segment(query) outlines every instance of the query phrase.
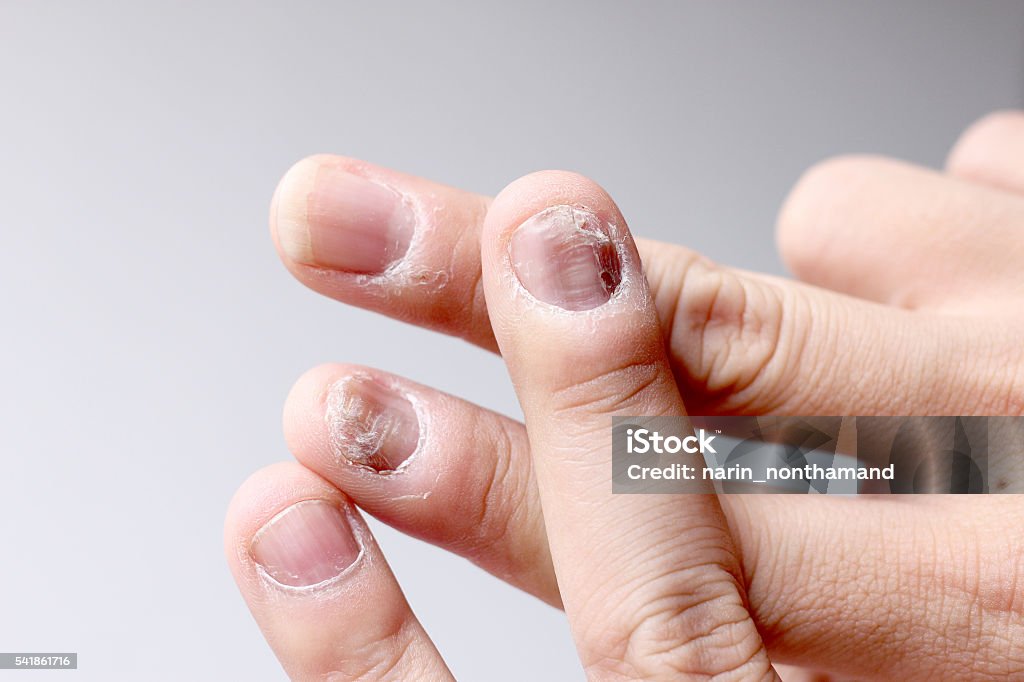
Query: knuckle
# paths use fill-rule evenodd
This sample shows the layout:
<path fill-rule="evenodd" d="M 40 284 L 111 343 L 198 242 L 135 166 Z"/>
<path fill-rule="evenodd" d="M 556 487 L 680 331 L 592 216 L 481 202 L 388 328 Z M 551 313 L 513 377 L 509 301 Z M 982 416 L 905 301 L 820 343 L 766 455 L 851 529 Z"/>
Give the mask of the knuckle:
<path fill-rule="evenodd" d="M 484 432 L 493 434 L 487 446 L 493 454 L 491 462 L 475 501 L 475 529 L 470 535 L 469 539 L 474 545 L 472 552 L 479 554 L 493 553 L 495 547 L 503 546 L 509 534 L 515 519 L 515 510 L 521 506 L 521 492 L 514 480 L 512 463 L 514 455 L 514 446 L 511 435 L 504 429 L 500 428 L 486 428 Z"/>
<path fill-rule="evenodd" d="M 418 632 L 409 621 L 405 621 L 385 636 L 375 639 L 367 639 L 362 645 L 346 648 L 343 658 L 334 666 L 332 671 L 319 677 L 327 681 L 364 682 L 385 682 L 407 680 L 410 671 L 422 669 L 422 661 L 418 661 L 417 642 Z"/>
<path fill-rule="evenodd" d="M 926 578 L 917 588 L 941 596 L 947 604 L 957 604 L 959 608 L 947 609 L 947 615 L 937 629 L 937 645 L 949 649 L 959 649 L 966 673 L 1002 679 L 1008 665 L 1019 671 L 1024 643 L 1024 604 L 1018 585 L 1018 577 L 1024 569 L 1024 546 L 1015 538 L 1009 537 L 994 546 L 976 541 L 961 543 L 959 550 L 968 560 L 940 571 L 934 577 Z M 986 565 L 986 552 L 996 549 L 1003 560 L 993 567 Z"/>
<path fill-rule="evenodd" d="M 719 410 L 771 409 L 784 391 L 785 381 L 794 366 L 789 357 L 795 347 L 799 346 L 799 337 L 784 310 L 798 307 L 798 301 L 789 301 L 781 290 L 771 284 L 750 280 L 698 257 L 691 261 L 678 279 L 678 288 L 671 292 L 673 313 L 669 329 L 669 343 L 682 367 L 677 368 L 683 382 L 696 390 L 689 392 Z"/>
<path fill-rule="evenodd" d="M 480 336 L 491 334 L 489 322 L 481 328 L 481 321 L 488 321 L 480 252 L 481 247 L 479 226 L 483 224 L 490 203 L 485 197 L 471 195 L 462 207 L 463 214 L 448 218 L 459 226 L 460 232 L 452 249 L 448 270 L 454 274 L 452 281 L 463 283 L 464 288 L 460 292 L 459 300 L 464 301 L 466 305 L 452 306 L 450 301 L 436 301 L 442 316 L 447 313 L 456 316 L 458 323 L 449 327 L 468 340 L 474 340 Z"/>
<path fill-rule="evenodd" d="M 586 365 L 600 365 L 601 369 L 584 377 L 574 377 L 569 383 L 552 387 L 550 403 L 553 416 L 571 421 L 583 416 L 605 416 L 631 410 L 641 414 L 656 416 L 665 410 L 662 399 L 676 388 L 659 355 L 636 349 L 615 362 L 609 363 L 607 359 Z"/>
<path fill-rule="evenodd" d="M 741 680 L 760 679 L 769 671 L 766 657 L 758 655 L 764 650 L 760 637 L 738 595 L 734 584 L 725 581 L 711 588 L 698 600 L 691 595 L 679 594 L 650 602 L 644 610 L 625 622 L 614 626 L 602 625 L 587 634 L 580 648 L 580 654 L 589 679 L 700 679 Z"/>
<path fill-rule="evenodd" d="M 988 655 L 997 654 L 996 658 L 1004 657 L 1008 660 L 1014 660 L 1018 667 L 1024 660 L 1024 596 L 1019 586 L 1019 576 L 1024 573 L 1024 545 L 1015 538 L 1008 540 L 1006 568 L 997 569 L 998 573 L 983 585 L 979 585 L 976 595 L 976 604 L 987 614 L 982 620 L 983 626 L 976 632 L 972 647 L 983 656 L 987 647 Z"/>
<path fill-rule="evenodd" d="M 995 329 L 989 338 L 978 340 L 969 337 L 965 342 L 972 344 L 967 349 L 975 355 L 970 365 L 963 368 L 964 384 L 967 388 L 959 409 L 977 414 L 1012 416 L 1024 415 L 1024 362 L 1019 356 L 1019 335 L 1021 330 L 1017 324 L 1011 330 Z"/>
<path fill-rule="evenodd" d="M 1020 539 L 1014 538 L 1011 542 L 1011 548 L 1009 554 L 1010 559 L 1008 563 L 1012 572 L 1010 579 L 1001 584 L 1006 585 L 1003 606 L 1006 613 L 1009 626 L 1006 630 L 1011 649 L 1016 652 L 1018 660 L 1024 659 L 1024 590 L 1020 585 L 1018 576 L 1024 575 L 1024 543 Z"/>

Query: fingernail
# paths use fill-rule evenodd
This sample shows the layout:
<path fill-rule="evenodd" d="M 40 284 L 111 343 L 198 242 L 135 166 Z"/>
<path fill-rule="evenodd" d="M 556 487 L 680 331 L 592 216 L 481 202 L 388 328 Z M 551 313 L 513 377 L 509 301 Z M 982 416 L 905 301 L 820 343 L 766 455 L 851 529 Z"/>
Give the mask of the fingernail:
<path fill-rule="evenodd" d="M 310 170 L 299 166 L 289 172 L 298 176 L 293 181 L 286 176 L 281 199 L 284 210 L 279 209 L 277 225 L 278 235 L 283 249 L 293 261 L 352 273 L 379 274 L 406 254 L 414 227 L 414 214 L 399 193 L 385 186 L 326 164 Z M 285 191 L 300 192 L 312 185 L 303 203 L 298 197 L 291 205 Z"/>
<path fill-rule="evenodd" d="M 416 450 L 420 435 L 420 427 L 416 412 L 409 400 L 388 387 L 369 377 L 349 377 L 335 384 L 329 391 L 326 415 L 332 447 L 335 453 L 352 463 L 368 467 L 382 473 L 394 472 Z"/>
<path fill-rule="evenodd" d="M 321 500 L 308 500 L 294 505 L 279 513 L 256 533 L 251 544 L 251 551 L 254 559 L 272 579 L 281 584 L 293 587 L 305 587 L 324 582 L 339 575 L 356 561 L 361 551 L 347 519 L 336 506 Z"/>
<path fill-rule="evenodd" d="M 607 225 L 593 213 L 569 206 L 561 205 L 548 208 L 525 221 L 513 233 L 510 244 L 510 253 L 512 265 L 521 283 L 535 298 L 571 311 L 589 310 L 607 302 L 621 281 L 620 262 Z"/>

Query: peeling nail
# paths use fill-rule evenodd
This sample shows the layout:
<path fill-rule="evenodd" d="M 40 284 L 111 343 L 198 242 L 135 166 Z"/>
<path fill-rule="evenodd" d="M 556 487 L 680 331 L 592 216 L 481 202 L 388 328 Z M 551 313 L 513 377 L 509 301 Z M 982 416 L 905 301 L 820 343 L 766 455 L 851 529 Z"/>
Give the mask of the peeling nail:
<path fill-rule="evenodd" d="M 513 233 L 509 246 L 512 265 L 522 285 L 539 300 L 573 311 L 589 310 L 607 302 L 621 281 L 620 262 L 607 225 L 596 215 L 588 211 L 565 205 L 549 207 L 523 222 Z"/>
<path fill-rule="evenodd" d="M 326 415 L 331 442 L 334 452 L 349 462 L 368 467 L 381 473 L 394 472 L 415 452 L 420 436 L 420 425 L 415 411 L 409 400 L 388 387 L 369 377 L 356 376 L 343 379 L 331 387 L 328 395 Z"/>

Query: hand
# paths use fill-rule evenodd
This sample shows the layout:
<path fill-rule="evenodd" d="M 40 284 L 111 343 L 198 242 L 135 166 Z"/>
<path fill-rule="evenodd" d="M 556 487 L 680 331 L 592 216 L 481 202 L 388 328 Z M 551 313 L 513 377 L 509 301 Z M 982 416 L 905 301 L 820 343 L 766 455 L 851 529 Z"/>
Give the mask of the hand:
<path fill-rule="evenodd" d="M 620 411 L 634 399 L 665 410 L 672 396 L 657 358 L 634 362 L 629 351 L 652 346 L 615 332 L 601 339 L 617 350 L 568 366 L 575 375 L 541 370 L 561 349 L 533 345 L 548 327 L 534 323 L 534 335 L 523 340 L 512 321 L 537 314 L 502 276 L 475 253 L 485 200 L 353 162 L 319 156 L 294 168 L 279 187 L 273 223 L 285 241 L 288 266 L 314 289 L 494 347 L 485 298 L 527 415 L 535 467 L 522 425 L 375 370 L 323 367 L 302 378 L 289 400 L 285 428 L 299 461 L 342 489 L 364 508 L 408 532 L 453 549 L 552 603 L 558 603 L 549 543 L 572 621 L 580 622 L 590 586 L 572 538 L 593 537 L 599 512 L 634 500 L 603 494 L 602 503 L 570 487 L 588 467 L 572 453 L 589 450 L 584 442 L 558 443 L 550 426 Z M 1002 117 L 978 126 L 959 146 L 951 166 L 972 183 L 878 160 L 848 160 L 821 166 L 801 182 L 783 210 L 780 241 L 785 257 L 797 275 L 877 302 L 711 265 L 685 250 L 641 243 L 641 252 L 673 366 L 692 413 L 1019 413 L 1022 404 L 1013 339 L 1021 323 L 1006 319 L 1022 293 L 1011 264 L 1022 243 L 1013 230 L 1024 214 L 1020 197 L 981 186 L 977 179 L 1024 188 L 1012 151 L 1024 146 L 1020 118 Z M 924 498 L 910 506 L 891 501 L 725 496 L 721 501 L 741 561 L 729 600 L 747 590 L 750 609 L 773 658 L 864 677 L 917 679 L 957 674 L 1006 678 L 1021 647 L 1021 605 L 1012 584 L 1021 552 L 1011 533 L 1021 520 L 1014 498 Z M 252 538 L 262 523 L 297 499 L 323 499 L 347 509 L 336 489 L 295 466 L 257 477 L 241 490 L 228 520 L 229 557 L 245 596 L 286 667 L 295 675 L 393 664 L 393 670 L 443 670 L 409 665 L 436 659 L 355 516 L 348 520 L 363 542 L 363 558 L 331 585 L 345 585 L 344 594 L 281 589 L 259 575 Z M 607 613 L 608 630 L 658 634 L 671 629 L 680 640 L 667 657 L 618 655 L 591 670 L 659 671 L 702 663 L 768 675 L 757 637 L 742 668 L 735 650 L 703 660 L 692 627 L 660 628 L 641 616 L 636 628 L 619 626 L 646 610 L 630 601 Z M 544 174 L 515 183 L 487 215 L 489 235 L 507 234 L 536 196 L 570 204 L 583 197 L 607 212 L 615 209 L 589 182 L 573 176 Z M 636 519 L 673 523 L 680 541 L 701 524 L 727 542 L 710 496 L 679 496 L 660 501 L 675 511 Z M 383 182 L 403 193 L 416 230 L 431 239 L 403 238 L 401 213 L 359 203 L 372 193 L 340 167 Z M 375 257 L 315 234 L 321 228 L 380 234 L 393 233 Z M 650 576 L 660 576 L 658 555 L 645 554 L 641 545 L 596 560 L 594 575 L 605 575 L 609 561 L 648 556 Z M 699 563 L 702 577 L 728 574 L 737 555 L 727 548 L 716 561 Z M 354 590 L 389 602 L 378 618 L 351 599 Z M 336 190 L 334 207 L 309 193 L 313 176 Z M 901 268 L 878 268 L 910 251 L 923 255 Z M 597 463 L 587 475 L 608 477 L 607 460 L 592 452 Z M 550 400 L 585 395 L 573 411 Z M 629 333 L 648 334 L 655 322 L 648 316 Z M 576 625 L 582 655 L 594 649 Z M 986 238 L 962 237 L 965 222 Z M 736 619 L 738 632 L 750 632 L 746 616 Z M 950 238 L 958 244 L 955 263 L 948 259 Z M 680 509 L 702 499 L 699 515 Z M 674 559 L 674 540 L 666 538 L 666 557 Z M 935 378 L 955 378 L 959 393 Z M 579 328 L 564 328 L 565 338 L 579 338 Z M 482 244 L 493 256 L 500 238 Z M 301 265 L 315 254 L 320 267 Z M 555 393 L 546 381 L 569 387 Z M 694 611 L 680 609 L 680 624 Z M 391 423 L 377 431 L 383 413 Z"/>

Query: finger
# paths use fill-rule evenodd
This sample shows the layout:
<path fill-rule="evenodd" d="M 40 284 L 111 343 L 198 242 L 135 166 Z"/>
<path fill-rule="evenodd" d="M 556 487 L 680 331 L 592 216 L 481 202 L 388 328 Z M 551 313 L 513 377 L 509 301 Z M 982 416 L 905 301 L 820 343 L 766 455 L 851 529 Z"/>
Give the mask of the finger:
<path fill-rule="evenodd" d="M 975 123 L 963 133 L 953 148 L 947 160 L 947 171 L 952 175 L 974 182 L 1018 193 L 1024 193 L 1024 111 L 1000 111 L 988 115 Z"/>
<path fill-rule="evenodd" d="M 820 163 L 805 174 L 792 191 L 780 213 L 777 236 L 780 253 L 787 266 L 800 280 L 858 297 L 912 309 L 936 309 L 969 313 L 998 306 L 1001 310 L 1010 301 L 1024 296 L 1024 282 L 1019 267 L 1024 251 L 1021 227 L 1024 223 L 1024 198 L 888 159 L 865 157 L 844 157 Z"/>
<path fill-rule="evenodd" d="M 738 546 L 751 611 L 773 658 L 854 676 L 877 675 L 887 661 L 903 680 L 933 677 L 946 651 L 974 664 L 985 658 L 986 641 L 1000 641 L 999 629 L 1008 617 L 996 604 L 1013 603 L 1012 584 L 999 578 L 998 563 L 974 558 L 1006 555 L 998 528 L 1019 526 L 1024 505 L 985 506 L 943 498 L 919 509 L 878 500 L 835 500 L 818 496 L 726 495 L 720 499 Z M 560 604 L 547 546 L 524 425 L 412 382 L 367 368 L 331 364 L 308 372 L 293 388 L 285 408 L 285 432 L 290 446 L 300 461 L 347 492 L 357 504 L 398 529 L 466 557 L 504 579 L 549 602 Z M 366 437 L 358 424 L 396 423 L 396 416 L 374 416 L 367 399 L 362 409 L 346 412 L 357 420 L 339 419 L 333 406 L 350 402 L 334 396 L 352 393 L 351 384 L 373 381 L 407 396 L 419 409 L 425 429 L 411 455 L 393 425 L 386 436 Z M 913 572 L 933 563 L 922 544 L 898 539 L 934 538 L 933 551 L 955 546 L 962 560 L 942 562 L 942 581 L 914 580 Z M 384 461 L 399 468 L 399 476 L 375 469 L 365 462 Z M 979 608 L 979 585 L 996 585 Z M 346 464 L 352 443 L 359 444 L 355 465 Z M 927 631 L 928 636 L 908 639 L 902 633 Z M 987 572 L 973 576 L 969 568 L 980 565 Z M 893 566 L 905 567 L 905 574 L 895 575 Z M 972 618 L 986 625 L 972 630 Z"/>
<path fill-rule="evenodd" d="M 938 414 L 999 413 L 1007 408 L 1004 394 L 987 389 L 988 375 L 966 377 L 944 360 L 950 351 L 971 359 L 972 333 L 991 339 L 1007 332 L 988 333 L 888 309 L 787 280 L 766 277 L 719 266 L 683 247 L 640 240 L 638 244 L 675 373 L 685 389 L 691 410 L 697 414 L 889 414 L 907 409 L 892 400 L 894 385 L 929 398 L 919 411 Z M 479 242 L 481 226 L 488 202 L 485 198 L 343 157 L 317 156 L 301 161 L 286 174 L 275 195 L 270 224 L 285 264 L 301 282 L 333 298 L 454 335 L 492 350 L 496 347 L 481 285 Z M 351 272 L 350 245 L 374 230 L 389 231 L 391 224 L 406 225 L 413 222 L 413 234 L 403 255 L 377 275 Z M 396 195 L 412 219 L 379 219 L 387 210 L 370 211 L 364 204 Z M 968 394 L 951 391 L 949 387 L 965 382 L 971 390 Z M 322 232 L 334 235 L 311 240 L 310 234 Z M 367 177 L 388 190 L 369 187 Z M 894 368 L 891 357 L 907 359 Z"/>
<path fill-rule="evenodd" d="M 293 387 L 285 406 L 284 431 L 290 448 L 300 462 L 350 495 L 360 507 L 401 531 L 463 556 L 495 575 L 553 605 L 561 605 L 553 570 L 525 433 L 520 423 L 430 388 L 373 369 L 341 365 L 326 365 L 307 372 Z"/>
<path fill-rule="evenodd" d="M 611 495 L 610 418 L 613 414 L 686 415 L 665 352 L 657 318 L 634 246 L 615 205 L 595 184 L 573 174 L 552 172 L 529 175 L 504 189 L 489 210 L 484 229 L 482 257 L 484 289 L 495 335 L 523 407 L 556 575 L 581 659 L 591 678 L 663 679 L 669 675 L 690 679 L 718 674 L 723 679 L 776 679 L 759 635 L 746 610 L 738 563 L 723 514 L 715 495 Z"/>
<path fill-rule="evenodd" d="M 269 467 L 252 476 L 237 493 L 227 514 L 225 533 L 226 558 L 241 592 L 268 642 L 292 680 L 453 680 L 437 651 L 410 610 L 370 532 L 349 501 L 332 486 L 299 465 L 290 463 Z"/>
<path fill-rule="evenodd" d="M 1021 670 L 1020 646 L 1024 639 L 1024 606 L 1015 579 L 1024 550 L 1015 530 L 1024 520 L 1024 507 L 1015 496 L 925 496 L 906 504 L 887 497 L 848 499 L 818 496 L 727 495 L 730 525 L 743 554 L 751 607 L 774 659 L 855 679 L 926 681 L 941 679 L 1002 680 Z"/>
<path fill-rule="evenodd" d="M 281 179 L 271 204 L 271 232 L 283 262 L 297 279 L 314 290 L 347 303 L 464 338 L 491 350 L 495 349 L 479 279 L 479 231 L 490 199 L 353 159 L 319 154 L 296 163 Z"/>

